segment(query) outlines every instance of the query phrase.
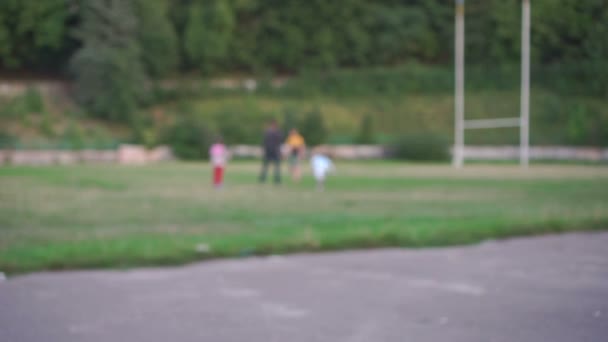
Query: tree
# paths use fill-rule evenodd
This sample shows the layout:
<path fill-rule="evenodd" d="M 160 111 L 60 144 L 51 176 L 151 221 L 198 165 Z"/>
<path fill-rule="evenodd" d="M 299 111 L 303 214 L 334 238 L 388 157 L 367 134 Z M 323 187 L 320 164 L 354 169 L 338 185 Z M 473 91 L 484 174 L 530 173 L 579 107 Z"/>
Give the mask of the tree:
<path fill-rule="evenodd" d="M 71 68 L 75 77 L 75 97 L 87 110 L 101 118 L 125 122 L 143 101 L 145 93 L 146 79 L 141 60 L 140 49 L 137 37 L 137 23 L 131 2 L 120 0 L 84 0 L 81 11 L 82 23 L 76 34 L 83 45 L 71 59 Z"/>
<path fill-rule="evenodd" d="M 99 21 L 99 27 L 108 25 L 108 32 L 116 32 L 116 17 L 125 17 L 129 23 L 134 15 L 138 22 L 135 26 L 135 39 L 141 50 L 139 57 L 147 74 L 156 78 L 165 76 L 176 69 L 198 69 L 208 74 L 240 71 L 293 73 L 340 68 L 388 66 L 402 65 L 411 61 L 446 66 L 451 65 L 453 54 L 454 20 L 454 2 L 442 0 L 306 0 L 122 0 L 120 6 L 132 8 L 127 11 Z M 545 67 L 555 69 L 556 76 L 540 83 L 552 87 L 558 77 L 564 87 L 579 88 L 578 92 L 604 96 L 608 87 L 606 61 L 608 55 L 608 6 L 606 0 L 532 0 L 532 43 L 533 73 Z M 0 0 L 0 69 L 59 71 L 81 46 L 69 32 L 86 21 L 84 8 L 97 1 L 107 8 L 113 1 L 89 0 Z M 481 0 L 466 2 L 466 59 L 469 64 L 495 68 L 519 64 L 520 54 L 521 0 Z M 561 66 L 572 71 L 556 70 Z"/>
<path fill-rule="evenodd" d="M 34 66 L 43 65 L 52 65 L 56 68 L 56 63 L 61 55 L 61 49 L 65 47 L 67 42 L 67 21 L 70 16 L 68 2 L 63 0 L 28 1 L 17 0 L 1 0 L 0 5 L 0 66 L 11 68 L 23 67 L 29 64 Z"/>
<path fill-rule="evenodd" d="M 138 37 L 140 45 L 142 49 L 142 59 L 147 72 L 151 76 L 157 77 L 164 76 L 176 69 L 179 61 L 179 56 L 177 35 L 173 26 L 168 17 L 168 4 L 167 0 L 158 0 L 154 1 L 146 0 L 134 0 L 138 21 Z"/>
<path fill-rule="evenodd" d="M 198 67 L 204 72 L 210 72 L 216 70 L 227 55 L 235 24 L 234 15 L 227 1 L 225 0 L 211 0 L 207 1 L 198 1 L 191 5 L 187 25 L 184 36 L 184 49 L 191 64 Z"/>
<path fill-rule="evenodd" d="M 414 59 L 418 60 L 434 56 L 438 47 L 438 43 L 430 27 L 430 21 L 424 10 L 418 6 L 400 6 L 396 7 L 383 5 L 370 6 L 370 24 L 369 31 L 374 38 L 372 47 L 371 56 L 372 60 L 377 64 L 393 64 L 404 61 Z"/>

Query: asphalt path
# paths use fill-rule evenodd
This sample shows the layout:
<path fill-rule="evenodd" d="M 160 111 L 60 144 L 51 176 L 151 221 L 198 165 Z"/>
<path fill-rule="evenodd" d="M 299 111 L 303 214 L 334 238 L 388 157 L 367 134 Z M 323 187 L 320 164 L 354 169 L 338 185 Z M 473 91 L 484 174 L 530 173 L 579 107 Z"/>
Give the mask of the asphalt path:
<path fill-rule="evenodd" d="M 453 341 L 546 341 L 557 342 L 608 341 L 608 233 L 566 235 L 483 243 L 475 246 L 424 250 L 390 249 L 238 259 L 207 262 L 172 268 L 147 268 L 124 271 L 83 271 L 33 274 L 11 278 L 0 283 L 0 342 L 135 341 L 307 341 Z"/>

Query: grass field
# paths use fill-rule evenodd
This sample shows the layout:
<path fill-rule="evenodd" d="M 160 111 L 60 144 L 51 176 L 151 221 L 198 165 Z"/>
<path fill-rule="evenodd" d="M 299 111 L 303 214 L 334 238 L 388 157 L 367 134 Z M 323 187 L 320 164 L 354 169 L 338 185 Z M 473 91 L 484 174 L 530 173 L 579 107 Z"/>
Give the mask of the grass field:
<path fill-rule="evenodd" d="M 216 257 L 383 246 L 423 247 L 473 243 L 486 239 L 545 233 L 608 228 L 608 169 L 602 166 L 552 165 L 536 165 L 526 172 L 513 165 L 473 165 L 456 171 L 445 165 L 423 165 L 382 162 L 358 163 L 338 163 L 338 172 L 330 178 L 325 193 L 316 192 L 310 174 L 298 185 L 287 181 L 281 186 L 256 184 L 258 163 L 234 162 L 229 166 L 226 188 L 216 192 L 210 185 L 210 170 L 207 164 L 173 164 L 138 167 L 112 166 L 30 167 L 0 167 L 0 272 L 15 273 L 51 269 L 171 264 Z M 208 245 L 209 252 L 196 251 L 202 245 Z"/>

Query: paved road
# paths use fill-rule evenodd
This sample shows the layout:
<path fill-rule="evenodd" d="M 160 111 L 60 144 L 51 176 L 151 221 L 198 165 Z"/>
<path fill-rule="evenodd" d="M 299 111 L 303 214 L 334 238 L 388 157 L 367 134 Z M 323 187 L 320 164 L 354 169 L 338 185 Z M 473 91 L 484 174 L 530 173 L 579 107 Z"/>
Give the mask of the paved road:
<path fill-rule="evenodd" d="M 608 233 L 559 236 L 485 243 L 474 247 L 422 250 L 393 249 L 208 262 L 177 268 L 140 269 L 128 271 L 96 271 L 34 274 L 11 279 L 0 284 L 0 342 L 101 341 L 332 341 L 453 341 L 552 341 L 608 341 Z"/>

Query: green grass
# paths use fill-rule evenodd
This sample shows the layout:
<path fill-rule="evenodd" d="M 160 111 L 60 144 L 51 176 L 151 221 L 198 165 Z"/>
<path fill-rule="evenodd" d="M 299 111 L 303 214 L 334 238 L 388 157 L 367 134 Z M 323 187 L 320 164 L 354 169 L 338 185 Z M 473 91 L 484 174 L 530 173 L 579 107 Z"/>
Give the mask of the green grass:
<path fill-rule="evenodd" d="M 172 264 L 217 257 L 386 246 L 425 247 L 475 243 L 487 239 L 547 233 L 608 228 L 608 169 L 599 166 L 555 165 L 534 165 L 527 172 L 514 165 L 474 165 L 456 171 L 445 165 L 418 165 L 395 163 L 338 163 L 338 172 L 329 178 L 327 191 L 318 193 L 309 174 L 300 184 L 285 183 L 280 187 L 256 184 L 257 163 L 235 162 L 229 166 L 225 190 L 215 192 L 209 183 L 210 171 L 208 164 L 174 164 L 138 167 L 109 166 L 31 167 L 0 167 L 0 271 L 11 273 L 56 269 Z M 197 253 L 196 246 L 203 243 L 210 246 L 210 253 Z"/>
<path fill-rule="evenodd" d="M 0 117 L 0 131 L 15 137 L 18 148 L 108 148 L 125 141 L 142 143 L 162 140 L 167 124 L 186 114 L 195 114 L 210 129 L 217 132 L 223 128 L 225 137 L 232 130 L 240 131 L 238 144 L 258 144 L 264 123 L 272 116 L 283 122 L 285 113 L 289 112 L 300 121 L 308 111 L 319 109 L 328 128 L 328 143 L 353 143 L 360 130 L 361 119 L 368 115 L 372 117 L 373 135 L 378 143 L 389 143 L 399 136 L 431 132 L 446 137 L 449 142 L 453 133 L 453 93 L 451 89 L 416 91 L 403 86 L 384 92 L 359 84 L 362 88 L 354 92 L 324 90 L 325 80 L 317 80 L 304 89 L 299 89 L 295 78 L 293 89 L 266 90 L 252 93 L 234 90 L 204 89 L 174 101 L 165 101 L 152 108 L 141 109 L 138 127 L 132 127 L 125 122 L 121 124 L 88 119 L 86 115 L 53 110 L 53 99 L 47 99 L 49 110 L 48 116 L 26 113 L 19 117 Z M 565 145 L 608 146 L 608 109 L 603 98 L 553 92 L 544 87 L 532 87 L 530 109 L 531 145 Z M 515 82 L 511 88 L 480 87 L 466 91 L 466 119 L 515 117 L 519 112 L 519 85 Z M 471 130 L 466 133 L 467 145 L 518 145 L 520 132 L 516 127 L 487 130 Z M 157 110 L 165 114 L 159 123 L 153 119 Z M 54 127 L 44 126 L 50 117 Z M 233 125 L 226 129 L 227 121 Z M 386 80 L 380 84 L 392 84 Z M 235 120 L 226 119 L 235 116 Z"/>
<path fill-rule="evenodd" d="M 252 132 L 249 143 L 257 143 L 262 126 L 268 116 L 273 116 L 282 121 L 285 111 L 293 112 L 300 119 L 304 113 L 318 108 L 322 112 L 329 135 L 329 142 L 352 143 L 360 128 L 361 118 L 369 114 L 373 119 L 373 133 L 379 142 L 404 134 L 408 135 L 431 131 L 450 139 L 453 133 L 453 107 L 454 101 L 452 93 L 404 93 L 397 96 L 376 96 L 340 97 L 325 95 L 289 96 L 278 93 L 260 94 L 245 94 L 235 91 L 227 91 L 222 94 L 213 94 L 189 100 L 190 106 L 186 112 L 196 113 L 208 125 L 213 128 L 219 116 L 227 112 L 240 113 L 244 126 L 243 130 Z M 608 109 L 601 99 L 571 96 L 563 96 L 541 89 L 533 89 L 531 100 L 531 144 L 536 145 L 607 145 L 608 137 L 604 128 L 608 123 Z M 505 118 L 517 116 L 519 112 L 519 91 L 517 87 L 512 90 L 467 91 L 466 100 L 466 119 Z M 517 145 L 519 141 L 519 130 L 514 127 L 488 130 L 471 130 L 466 133 L 466 143 L 473 145 Z"/>

